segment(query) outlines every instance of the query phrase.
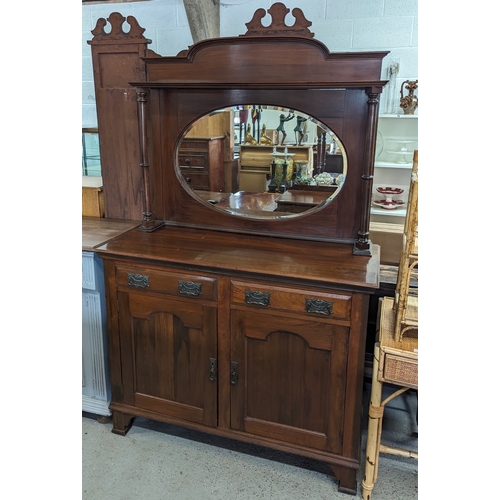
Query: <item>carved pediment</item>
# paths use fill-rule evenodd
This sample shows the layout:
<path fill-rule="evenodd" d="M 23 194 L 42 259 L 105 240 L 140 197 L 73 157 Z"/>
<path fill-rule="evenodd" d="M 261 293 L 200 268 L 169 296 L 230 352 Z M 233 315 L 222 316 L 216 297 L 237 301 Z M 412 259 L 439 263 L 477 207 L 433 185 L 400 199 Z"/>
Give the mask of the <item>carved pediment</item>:
<path fill-rule="evenodd" d="M 139 39 L 150 42 L 143 35 L 145 28 L 142 28 L 138 23 L 135 17 L 129 16 L 126 18 L 118 12 L 114 12 L 110 14 L 109 19 L 99 18 L 97 22 L 95 29 L 90 32 L 94 35 L 93 41 L 98 40 L 115 40 L 132 39 L 136 40 Z M 126 20 L 130 27 L 128 32 L 123 31 L 123 25 Z M 111 29 L 109 33 L 105 32 L 104 28 L 107 24 L 108 20 L 111 25 Z"/>
<path fill-rule="evenodd" d="M 313 24 L 305 18 L 303 11 L 299 8 L 293 8 L 292 15 L 296 18 L 295 23 L 291 26 L 285 25 L 285 17 L 291 11 L 282 3 L 278 2 L 273 4 L 267 11 L 272 17 L 271 24 L 267 27 L 262 25 L 262 19 L 266 16 L 266 11 L 262 8 L 256 11 L 251 21 L 246 24 L 248 31 L 243 36 L 300 36 L 313 38 L 314 34 L 308 28 Z"/>

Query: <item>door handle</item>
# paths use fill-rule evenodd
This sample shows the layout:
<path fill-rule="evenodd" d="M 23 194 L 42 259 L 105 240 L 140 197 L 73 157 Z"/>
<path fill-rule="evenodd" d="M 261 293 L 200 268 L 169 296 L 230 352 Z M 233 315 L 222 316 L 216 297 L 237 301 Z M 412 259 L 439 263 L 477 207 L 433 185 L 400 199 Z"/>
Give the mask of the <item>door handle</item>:
<path fill-rule="evenodd" d="M 210 364 L 209 380 L 211 381 L 215 381 L 216 380 L 217 366 L 217 360 L 214 358 L 209 358 Z"/>
<path fill-rule="evenodd" d="M 238 362 L 231 361 L 230 376 L 230 382 L 233 386 L 234 385 L 237 383 L 238 379 Z"/>

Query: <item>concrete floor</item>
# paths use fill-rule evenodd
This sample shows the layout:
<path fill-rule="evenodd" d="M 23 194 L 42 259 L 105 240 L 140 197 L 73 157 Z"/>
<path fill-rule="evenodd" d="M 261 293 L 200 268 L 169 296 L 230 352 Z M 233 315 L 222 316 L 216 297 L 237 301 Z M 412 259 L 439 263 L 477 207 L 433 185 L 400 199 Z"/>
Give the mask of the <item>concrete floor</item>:
<path fill-rule="evenodd" d="M 364 468 L 364 456 L 366 436 L 366 416 L 363 425 L 362 451 L 363 463 L 358 476 L 358 493 L 356 497 L 339 493 L 334 477 L 324 464 L 308 459 L 140 418 L 136 419 L 129 433 L 124 437 L 112 434 L 112 423 L 99 423 L 94 415 L 84 414 L 82 426 L 83 460 L 83 500 L 192 500 L 196 499 L 205 500 L 337 500 L 361 497 L 361 481 Z M 418 498 L 418 464 L 416 460 L 381 454 L 378 480 L 372 492 L 372 500 L 413 500 Z M 409 392 L 390 402 L 384 416 L 383 443 L 417 450 L 418 441 L 415 417 L 417 404 L 416 392 Z M 368 402 L 370 384 L 365 385 L 365 410 Z"/>

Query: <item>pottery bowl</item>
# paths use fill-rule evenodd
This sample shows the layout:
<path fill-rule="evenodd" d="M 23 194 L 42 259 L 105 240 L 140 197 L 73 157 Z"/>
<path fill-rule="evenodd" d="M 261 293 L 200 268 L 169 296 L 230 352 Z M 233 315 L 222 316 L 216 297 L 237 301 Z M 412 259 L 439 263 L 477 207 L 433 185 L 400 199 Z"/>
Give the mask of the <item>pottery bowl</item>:
<path fill-rule="evenodd" d="M 403 193 L 404 189 L 388 187 L 379 187 L 375 190 L 380 193 L 386 195 L 398 195 Z"/>

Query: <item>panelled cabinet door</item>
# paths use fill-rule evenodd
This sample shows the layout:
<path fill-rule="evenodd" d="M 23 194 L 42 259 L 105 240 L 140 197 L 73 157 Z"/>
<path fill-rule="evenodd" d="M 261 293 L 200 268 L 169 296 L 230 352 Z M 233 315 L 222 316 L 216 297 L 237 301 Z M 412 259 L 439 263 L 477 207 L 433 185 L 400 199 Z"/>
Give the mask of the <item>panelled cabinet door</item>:
<path fill-rule="evenodd" d="M 296 319 L 271 313 L 240 310 L 231 310 L 232 367 L 231 392 L 231 426 L 236 429 L 257 435 L 334 453 L 342 453 L 343 412 L 345 393 L 348 336 L 349 327 L 308 319 Z"/>
<path fill-rule="evenodd" d="M 183 419 L 212 426 L 217 426 L 217 388 L 215 359 L 217 354 L 216 325 L 216 308 L 192 301 L 158 297 L 145 294 L 129 292 L 118 292 L 123 382 L 124 386 L 123 399 L 126 404 Z"/>

